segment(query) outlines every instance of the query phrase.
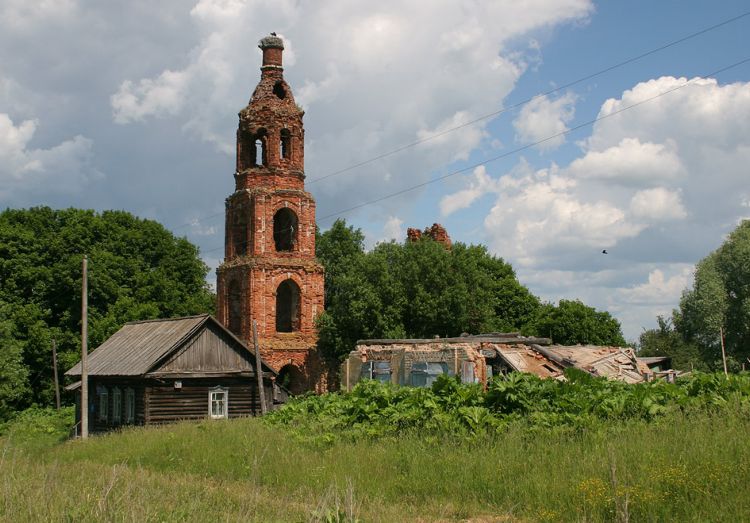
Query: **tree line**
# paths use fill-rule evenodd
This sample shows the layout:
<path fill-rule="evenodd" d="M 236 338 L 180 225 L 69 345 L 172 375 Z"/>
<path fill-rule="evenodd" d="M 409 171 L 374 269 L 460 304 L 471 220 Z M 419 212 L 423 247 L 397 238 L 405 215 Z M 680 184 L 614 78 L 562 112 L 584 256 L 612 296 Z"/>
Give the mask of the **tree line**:
<path fill-rule="evenodd" d="M 38 208 L 7 210 L 0 213 L 0 421 L 32 405 L 45 406 L 54 404 L 52 342 L 57 343 L 59 375 L 80 360 L 81 263 L 84 253 L 89 256 L 89 345 L 92 350 L 129 321 L 214 312 L 215 297 L 206 283 L 208 268 L 200 258 L 198 248 L 184 238 L 178 238 L 156 221 L 138 218 L 128 212 Z M 316 254 L 325 267 L 325 312 L 318 319 L 320 349 L 333 363 L 345 357 L 359 339 L 449 336 L 503 331 L 550 337 L 557 343 L 625 344 L 618 321 L 605 312 L 600 312 L 577 301 L 562 300 L 556 305 L 544 303 L 519 282 L 510 264 L 490 254 L 484 246 L 455 243 L 450 250 L 428 238 L 416 242 L 382 243 L 366 252 L 362 232 L 339 220 L 328 230 L 318 234 Z"/>

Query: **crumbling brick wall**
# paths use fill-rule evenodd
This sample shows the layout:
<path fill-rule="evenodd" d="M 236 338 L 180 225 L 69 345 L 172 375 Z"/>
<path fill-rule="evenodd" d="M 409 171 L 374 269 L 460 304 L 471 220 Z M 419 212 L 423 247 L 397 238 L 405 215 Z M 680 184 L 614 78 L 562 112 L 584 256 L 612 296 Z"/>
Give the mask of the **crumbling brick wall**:
<path fill-rule="evenodd" d="M 407 240 L 411 242 L 416 242 L 420 240 L 422 236 L 422 231 L 416 228 L 408 228 L 407 231 Z"/>
<path fill-rule="evenodd" d="M 451 248 L 452 244 L 451 240 L 445 228 L 441 224 L 435 223 L 430 227 L 425 228 L 423 232 L 415 228 L 407 228 L 407 240 L 411 242 L 419 241 L 423 237 L 428 237 L 435 241 L 443 244 L 447 250 Z"/>

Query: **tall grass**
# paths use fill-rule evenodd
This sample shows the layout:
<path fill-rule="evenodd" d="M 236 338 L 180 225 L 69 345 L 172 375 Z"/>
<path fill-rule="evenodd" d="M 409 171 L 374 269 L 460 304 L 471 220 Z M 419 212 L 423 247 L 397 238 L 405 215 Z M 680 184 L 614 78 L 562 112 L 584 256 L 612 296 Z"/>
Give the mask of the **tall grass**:
<path fill-rule="evenodd" d="M 180 424 L 156 428 L 135 428 L 85 441 L 73 441 L 44 448 L 27 447 L 6 437 L 0 462 L 0 519 L 14 521 L 446 521 L 472 519 L 478 521 L 740 521 L 750 519 L 750 442 L 750 410 L 740 402 L 691 414 L 675 412 L 654 421 L 633 420 L 574 431 L 549 431 L 517 424 L 497 435 L 460 435 L 407 432 L 376 439 L 335 440 L 325 445 L 304 441 L 287 431 L 255 419 Z"/>

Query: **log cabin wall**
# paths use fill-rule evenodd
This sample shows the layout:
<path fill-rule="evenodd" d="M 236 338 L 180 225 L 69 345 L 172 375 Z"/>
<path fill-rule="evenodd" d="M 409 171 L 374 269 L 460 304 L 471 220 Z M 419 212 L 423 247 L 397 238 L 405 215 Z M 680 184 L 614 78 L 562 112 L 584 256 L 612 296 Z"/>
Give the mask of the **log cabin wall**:
<path fill-rule="evenodd" d="M 89 431 L 94 432 L 102 432 L 130 425 L 145 425 L 145 387 L 140 377 L 127 378 L 107 377 L 90 378 L 89 406 Z M 133 422 L 128 422 L 126 418 L 126 395 L 128 389 L 132 389 L 134 393 L 135 405 Z M 119 421 L 113 417 L 115 404 L 114 392 L 116 388 L 121 391 L 120 417 Z M 101 393 L 106 391 L 107 416 L 103 419 L 101 410 L 102 404 Z M 77 421 L 80 421 L 80 412 L 77 412 Z"/>
<path fill-rule="evenodd" d="M 209 391 L 217 386 L 228 390 L 228 416 L 231 418 L 260 415 L 261 411 L 258 395 L 257 383 L 254 378 L 239 379 L 235 378 L 208 378 L 204 379 L 193 379 L 175 380 L 170 383 L 160 382 L 153 382 L 146 386 L 145 392 L 146 404 L 146 424 L 158 424 L 184 420 L 198 420 L 210 417 L 209 404 Z M 273 396 L 271 383 L 266 381 L 264 391 L 268 402 Z M 181 387 L 176 389 L 174 381 L 181 381 Z"/>

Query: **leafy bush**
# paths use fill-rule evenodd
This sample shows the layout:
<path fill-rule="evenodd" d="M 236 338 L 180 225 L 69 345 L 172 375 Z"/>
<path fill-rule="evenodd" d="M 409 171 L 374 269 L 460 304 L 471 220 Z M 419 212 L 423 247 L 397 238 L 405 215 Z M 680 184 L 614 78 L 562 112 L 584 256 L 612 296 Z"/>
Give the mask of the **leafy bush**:
<path fill-rule="evenodd" d="M 18 447 L 45 447 L 60 442 L 68 437 L 74 423 L 74 406 L 64 407 L 59 411 L 52 408 L 42 408 L 34 406 L 18 413 L 8 421 L 0 424 L 0 437 L 10 440 Z"/>
<path fill-rule="evenodd" d="M 406 431 L 436 434 L 445 433 L 478 434 L 501 431 L 513 423 L 524 423 L 531 427 L 579 429 L 613 421 L 636 420 L 651 421 L 671 411 L 688 412 L 692 409 L 710 409 L 722 406 L 732 401 L 750 404 L 750 375 L 694 374 L 672 383 L 657 381 L 632 385 L 603 378 L 596 378 L 576 369 L 567 369 L 565 381 L 542 379 L 530 374 L 518 373 L 496 377 L 484 392 L 480 385 L 459 383 L 456 379 L 442 376 L 429 388 L 400 387 L 368 380 L 360 383 L 349 393 L 335 393 L 319 396 L 310 395 L 294 400 L 264 419 L 270 424 L 286 426 L 301 438 L 327 444 L 339 438 L 356 439 L 395 436 Z"/>

